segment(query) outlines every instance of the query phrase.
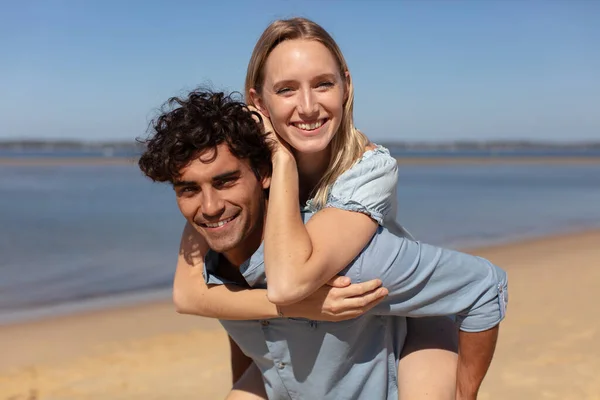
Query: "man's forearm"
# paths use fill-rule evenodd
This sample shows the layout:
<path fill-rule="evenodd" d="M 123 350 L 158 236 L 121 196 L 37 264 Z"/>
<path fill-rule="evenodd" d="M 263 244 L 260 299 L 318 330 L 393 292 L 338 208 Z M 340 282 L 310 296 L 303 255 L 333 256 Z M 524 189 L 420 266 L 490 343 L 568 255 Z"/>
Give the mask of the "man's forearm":
<path fill-rule="evenodd" d="M 457 375 L 457 387 L 456 400 L 473 400 L 477 398 L 478 391 L 491 363 L 496 346 L 499 329 L 499 325 L 493 328 L 482 332 L 459 332 L 459 351 Z"/>
<path fill-rule="evenodd" d="M 228 337 L 230 345 L 230 355 L 232 375 L 232 386 L 237 382 L 252 363 L 252 360 L 243 353 L 235 341 L 230 337 Z"/>

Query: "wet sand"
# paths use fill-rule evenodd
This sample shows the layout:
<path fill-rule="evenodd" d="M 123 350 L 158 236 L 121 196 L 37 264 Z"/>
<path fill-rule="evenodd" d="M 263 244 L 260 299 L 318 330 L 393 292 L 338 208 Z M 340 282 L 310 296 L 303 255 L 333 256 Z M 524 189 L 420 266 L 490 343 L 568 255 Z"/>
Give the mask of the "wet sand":
<path fill-rule="evenodd" d="M 169 302 L 158 302 L 124 308 L 107 310 L 0 327 L 0 400 L 165 399 L 219 399 L 224 397 L 230 385 L 229 356 L 227 338 L 218 321 L 176 314 Z M 573 399 L 582 400 L 600 399 L 600 316 L 596 292 L 600 284 L 600 230 L 548 237 L 498 246 L 473 249 L 468 251 L 488 258 L 509 271 L 510 286 L 508 316 L 501 326 L 500 340 L 493 364 L 481 391 L 480 399 Z"/>

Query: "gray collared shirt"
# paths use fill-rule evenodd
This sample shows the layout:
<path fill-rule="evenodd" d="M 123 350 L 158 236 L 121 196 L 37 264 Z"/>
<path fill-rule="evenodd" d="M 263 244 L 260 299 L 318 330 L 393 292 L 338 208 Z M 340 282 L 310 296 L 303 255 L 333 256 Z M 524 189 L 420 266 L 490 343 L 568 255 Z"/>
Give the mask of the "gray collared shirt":
<path fill-rule="evenodd" d="M 289 318 L 240 321 L 220 320 L 223 326 L 245 354 L 254 360 L 261 371 L 269 399 L 398 399 L 397 365 L 406 334 L 406 317 L 416 317 L 450 315 L 455 316 L 460 329 L 471 332 L 484 331 L 497 325 L 505 316 L 507 297 L 507 275 L 503 270 L 482 258 L 417 242 L 394 234 L 380 226 L 369 243 L 352 263 L 339 274 L 349 276 L 354 283 L 380 278 L 390 293 L 383 302 L 363 316 L 344 322 L 328 322 Z M 266 288 L 263 245 L 240 268 L 240 272 L 252 288 Z M 217 275 L 218 256 L 210 251 L 205 260 L 205 276 L 209 284 L 229 283 Z M 306 213 L 305 220 L 311 217 Z"/>

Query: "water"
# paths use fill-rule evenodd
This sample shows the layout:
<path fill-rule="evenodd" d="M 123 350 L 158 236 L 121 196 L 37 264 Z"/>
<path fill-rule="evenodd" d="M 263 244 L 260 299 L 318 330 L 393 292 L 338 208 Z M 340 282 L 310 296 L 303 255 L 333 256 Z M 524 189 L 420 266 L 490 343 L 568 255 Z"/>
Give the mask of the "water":
<path fill-rule="evenodd" d="M 0 166 L 0 323 L 41 316 L 169 296 L 183 221 L 176 206 L 170 186 L 150 182 L 133 166 L 72 166 Z M 430 243 L 454 247 L 494 243 L 519 238 L 600 226 L 600 165 L 514 165 L 400 166 L 399 192 L 399 219 L 417 238 Z"/>
<path fill-rule="evenodd" d="M 0 166 L 0 304 L 0 319 L 11 317 L 15 311 L 40 309 L 46 306 L 86 302 L 104 297 L 144 291 L 149 294 L 166 289 L 172 279 L 183 222 L 175 204 L 171 189 L 165 185 L 154 184 L 144 178 L 134 166 L 88 166 L 14 167 Z"/>
<path fill-rule="evenodd" d="M 600 165 L 502 165 L 489 165 L 400 166 L 398 191 L 399 195 L 399 220 L 418 238 L 431 243 L 452 247 L 459 247 L 500 243 L 519 238 L 586 229 L 600 226 Z"/>

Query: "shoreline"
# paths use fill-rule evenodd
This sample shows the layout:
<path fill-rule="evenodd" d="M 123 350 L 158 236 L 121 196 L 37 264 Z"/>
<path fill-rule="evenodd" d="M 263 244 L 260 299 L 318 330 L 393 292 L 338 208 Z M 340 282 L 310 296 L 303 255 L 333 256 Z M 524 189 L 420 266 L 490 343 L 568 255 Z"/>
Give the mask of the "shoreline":
<path fill-rule="evenodd" d="M 68 302 L 47 305 L 42 307 L 20 309 L 7 312 L 0 312 L 0 330 L 4 327 L 33 323 L 61 318 L 84 315 L 91 313 L 115 310 L 122 308 L 143 307 L 147 304 L 159 303 L 164 304 L 171 304 L 171 287 L 146 291 L 137 291 L 125 292 L 115 295 L 109 295 L 90 298 L 74 299 Z M 522 243 L 533 243 L 537 241 L 543 241 L 557 237 L 566 237 L 600 231 L 600 226 L 574 227 L 543 233 L 538 232 L 526 234 L 513 234 L 480 240 L 465 240 L 457 245 L 443 244 L 436 245 L 469 253 L 481 251 L 493 251 L 497 248 L 502 248 L 506 246 L 512 246 Z"/>
<path fill-rule="evenodd" d="M 154 399 L 175 398 L 182 399 L 223 398 L 230 387 L 229 356 L 227 337 L 217 320 L 176 314 L 169 300 L 85 312 L 64 316 L 0 326 L 0 399 L 23 400 L 33 398 L 40 399 Z M 484 382 L 479 399 L 483 400 L 499 398 L 524 399 L 552 398 L 569 399 L 595 399 L 600 390 L 600 379 L 595 372 L 600 368 L 600 323 L 597 314 L 594 290 L 600 283 L 600 229 L 589 229 L 578 232 L 562 233 L 463 250 L 489 259 L 509 272 L 510 295 L 507 318 L 502 324 L 500 338 L 494 362 Z"/>
<path fill-rule="evenodd" d="M 467 156 L 452 156 L 426 157 L 410 156 L 402 157 L 394 156 L 400 165 L 432 165 L 509 164 L 541 164 L 564 165 L 595 165 L 600 164 L 600 157 L 586 156 L 579 157 L 571 156 L 493 156 L 485 157 L 475 156 L 471 157 Z M 0 157 L 0 165 L 5 166 L 21 166 L 25 167 L 38 166 L 69 166 L 92 165 L 136 165 L 138 159 L 134 157 L 31 157 L 24 158 L 10 157 Z"/>

